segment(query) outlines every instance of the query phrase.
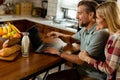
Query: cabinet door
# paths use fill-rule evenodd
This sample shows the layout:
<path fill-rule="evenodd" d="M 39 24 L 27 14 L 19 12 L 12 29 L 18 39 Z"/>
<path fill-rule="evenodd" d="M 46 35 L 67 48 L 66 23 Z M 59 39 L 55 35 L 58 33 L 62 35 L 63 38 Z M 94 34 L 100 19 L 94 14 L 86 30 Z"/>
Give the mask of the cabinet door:
<path fill-rule="evenodd" d="M 19 20 L 17 21 L 11 21 L 10 23 L 14 24 L 18 29 L 22 32 L 26 31 L 29 27 L 33 26 L 35 23 L 25 20 Z"/>
<path fill-rule="evenodd" d="M 37 25 L 39 29 L 41 34 L 40 34 L 43 38 L 43 36 L 46 37 L 46 34 L 52 31 L 54 31 L 66 34 L 73 35 L 75 33 L 64 30 L 53 27 L 41 24 L 35 24 Z"/>
<path fill-rule="evenodd" d="M 64 30 L 59 29 L 59 32 L 62 33 L 70 35 L 76 34 L 73 32 L 71 32 Z"/>

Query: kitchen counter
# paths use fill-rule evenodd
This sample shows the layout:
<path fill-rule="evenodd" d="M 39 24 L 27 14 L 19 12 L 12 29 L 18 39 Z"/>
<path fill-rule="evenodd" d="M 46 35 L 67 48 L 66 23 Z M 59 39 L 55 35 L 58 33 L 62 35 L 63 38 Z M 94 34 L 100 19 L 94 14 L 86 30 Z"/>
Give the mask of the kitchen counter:
<path fill-rule="evenodd" d="M 27 16 L 13 15 L 3 15 L 1 16 L 0 17 L 0 22 L 10 21 L 21 20 L 26 20 L 31 21 L 37 23 L 43 24 L 46 25 L 57 28 L 61 29 L 72 32 L 77 32 L 77 30 L 69 27 L 65 27 L 67 26 L 71 26 L 72 24 L 73 23 L 63 22 L 59 24 L 57 23 L 52 22 L 54 21 L 50 21 L 46 19 L 38 17 Z"/>

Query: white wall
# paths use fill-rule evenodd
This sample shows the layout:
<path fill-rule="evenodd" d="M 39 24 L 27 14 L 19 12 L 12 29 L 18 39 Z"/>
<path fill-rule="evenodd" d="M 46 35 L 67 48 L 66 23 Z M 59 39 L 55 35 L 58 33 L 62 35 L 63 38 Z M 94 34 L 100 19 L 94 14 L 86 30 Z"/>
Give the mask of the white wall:
<path fill-rule="evenodd" d="M 117 1 L 120 6 L 120 0 L 117 0 Z"/>

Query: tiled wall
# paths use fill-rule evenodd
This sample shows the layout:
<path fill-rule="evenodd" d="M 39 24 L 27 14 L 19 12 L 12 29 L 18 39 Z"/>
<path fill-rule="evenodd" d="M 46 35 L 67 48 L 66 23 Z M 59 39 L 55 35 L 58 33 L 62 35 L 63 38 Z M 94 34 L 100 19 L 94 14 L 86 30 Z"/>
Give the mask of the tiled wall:
<path fill-rule="evenodd" d="M 57 6 L 58 2 L 57 4 L 58 0 L 48 0 L 48 11 L 47 15 L 54 16 L 56 15 L 57 10 Z"/>
<path fill-rule="evenodd" d="M 50 16 L 56 16 L 56 18 L 61 18 L 63 14 L 62 15 L 61 8 L 59 7 L 61 3 L 61 0 L 48 0 L 48 11 L 47 15 Z"/>
<path fill-rule="evenodd" d="M 42 5 L 41 1 L 43 0 L 27 0 L 25 1 L 29 1 L 33 3 L 34 7 L 41 7 L 41 3 Z"/>

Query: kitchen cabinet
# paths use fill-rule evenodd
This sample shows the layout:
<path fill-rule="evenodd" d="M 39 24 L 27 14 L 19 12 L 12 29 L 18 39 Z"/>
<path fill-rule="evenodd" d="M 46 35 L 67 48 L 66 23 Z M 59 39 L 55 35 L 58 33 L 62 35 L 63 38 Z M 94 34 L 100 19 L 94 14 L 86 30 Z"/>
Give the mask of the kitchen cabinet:
<path fill-rule="evenodd" d="M 41 33 L 40 36 L 43 38 L 45 38 L 47 33 L 52 32 L 50 31 L 54 31 L 66 34 L 73 35 L 75 33 L 67 31 L 60 29 L 50 26 L 42 24 L 36 24 L 38 27 Z"/>

